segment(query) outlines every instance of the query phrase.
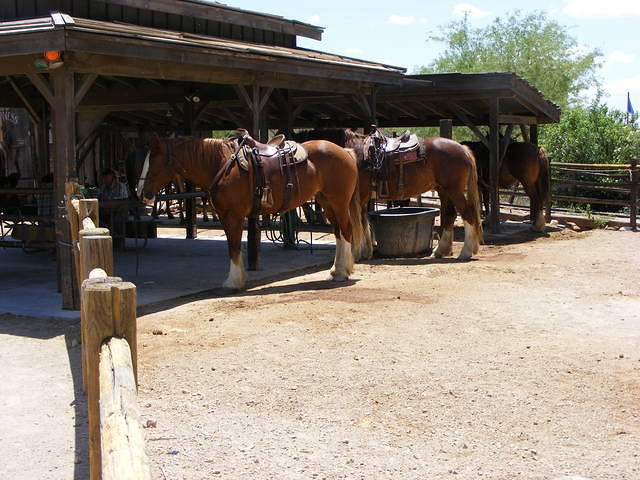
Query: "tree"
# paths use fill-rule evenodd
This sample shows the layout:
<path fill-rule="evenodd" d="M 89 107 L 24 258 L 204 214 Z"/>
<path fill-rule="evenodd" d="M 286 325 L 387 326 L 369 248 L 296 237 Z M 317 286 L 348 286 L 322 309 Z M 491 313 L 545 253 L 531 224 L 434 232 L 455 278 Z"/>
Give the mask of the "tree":
<path fill-rule="evenodd" d="M 468 16 L 440 28 L 440 35 L 431 35 L 428 39 L 446 43 L 446 50 L 428 66 L 421 69 L 421 73 L 448 72 L 513 72 L 521 76 L 536 88 L 548 99 L 565 109 L 569 104 L 579 102 L 581 93 L 590 88 L 599 86 L 596 74 L 601 54 L 598 50 L 584 51 L 580 48 L 576 39 L 569 35 L 566 28 L 548 18 L 543 11 L 526 14 L 516 11 L 503 18 L 498 17 L 489 25 L 483 28 L 471 28 Z"/>
<path fill-rule="evenodd" d="M 540 131 L 540 143 L 550 154 L 552 161 L 582 163 L 629 163 L 631 159 L 640 157 L 640 130 L 632 123 L 626 124 L 625 119 L 625 114 L 616 110 L 611 110 L 605 105 L 600 104 L 596 101 L 587 107 L 576 106 L 564 112 L 558 124 L 546 125 Z"/>

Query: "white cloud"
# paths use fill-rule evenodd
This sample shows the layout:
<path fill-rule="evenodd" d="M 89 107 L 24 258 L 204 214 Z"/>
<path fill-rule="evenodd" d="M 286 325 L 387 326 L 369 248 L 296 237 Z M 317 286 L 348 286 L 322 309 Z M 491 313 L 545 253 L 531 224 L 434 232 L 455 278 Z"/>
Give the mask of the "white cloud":
<path fill-rule="evenodd" d="M 313 15 L 306 18 L 305 19 L 306 22 L 312 24 L 318 24 L 320 21 L 320 16 L 318 15 Z"/>
<path fill-rule="evenodd" d="M 418 23 L 424 24 L 428 23 L 428 18 L 424 17 L 420 17 L 418 21 L 420 22 Z"/>
<path fill-rule="evenodd" d="M 480 18 L 488 16 L 492 13 L 491 12 L 483 10 L 471 4 L 467 3 L 461 3 L 454 6 L 453 13 L 453 17 L 463 17 L 466 13 L 469 18 Z"/>
<path fill-rule="evenodd" d="M 611 54 L 607 56 L 606 61 L 610 63 L 625 64 L 632 64 L 634 60 L 634 55 L 625 53 L 619 50 L 615 50 Z"/>
<path fill-rule="evenodd" d="M 640 93 L 637 87 L 640 83 L 640 75 L 636 75 L 630 77 L 613 80 L 605 83 L 604 88 L 611 98 L 624 98 L 626 101 L 626 92 L 631 91 L 632 102 L 637 103 L 640 107 L 640 98 L 634 98 L 634 92 Z"/>
<path fill-rule="evenodd" d="M 601 0 L 565 0 L 565 5 L 563 9 L 564 13 L 573 17 L 617 17 L 640 16 L 640 1 L 636 0 L 609 0 L 605 2 Z"/>
<path fill-rule="evenodd" d="M 388 19 L 388 23 L 395 25 L 406 25 L 413 24 L 415 21 L 415 17 L 411 16 L 407 16 L 391 15 Z"/>

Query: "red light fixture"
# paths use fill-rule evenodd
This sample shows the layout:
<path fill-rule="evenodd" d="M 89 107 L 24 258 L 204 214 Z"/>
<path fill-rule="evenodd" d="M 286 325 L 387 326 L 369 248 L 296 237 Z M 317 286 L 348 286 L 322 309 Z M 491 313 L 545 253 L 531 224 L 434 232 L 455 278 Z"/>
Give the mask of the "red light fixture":
<path fill-rule="evenodd" d="M 61 57 L 61 52 L 59 51 L 46 51 L 44 54 L 45 59 L 50 62 L 55 62 L 60 61 Z"/>

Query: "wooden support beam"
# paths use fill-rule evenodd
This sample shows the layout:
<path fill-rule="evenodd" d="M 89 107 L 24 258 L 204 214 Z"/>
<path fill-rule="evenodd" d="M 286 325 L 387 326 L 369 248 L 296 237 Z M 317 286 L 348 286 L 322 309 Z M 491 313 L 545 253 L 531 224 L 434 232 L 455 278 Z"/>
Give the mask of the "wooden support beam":
<path fill-rule="evenodd" d="M 444 138 L 447 138 L 452 139 L 453 130 L 453 121 L 450 119 L 441 119 L 440 122 L 440 136 Z"/>
<path fill-rule="evenodd" d="M 188 198 L 183 200 L 185 207 L 185 219 L 186 239 L 197 239 L 197 226 L 196 203 L 196 198 Z M 190 137 L 193 133 L 193 123 L 194 113 L 193 104 L 190 100 L 186 100 L 183 105 L 184 123 L 184 134 Z M 196 190 L 193 183 L 185 179 L 185 192 L 192 192 Z"/>
<path fill-rule="evenodd" d="M 35 107 L 33 106 L 31 102 L 26 96 L 15 82 L 11 76 L 6 76 L 6 78 L 12 88 L 20 99 L 28 113 L 31 120 L 36 128 L 40 125 L 40 117 L 36 111 Z"/>
<path fill-rule="evenodd" d="M 38 73 L 27 73 L 26 75 L 39 92 L 52 107 L 54 106 L 55 102 L 54 95 L 54 91 L 42 74 Z M 53 71 L 58 75 L 59 71 Z M 54 76 L 52 71 L 52 77 Z"/>
<path fill-rule="evenodd" d="M 65 182 L 70 178 L 75 176 L 75 114 L 73 101 L 74 97 L 74 74 L 63 67 L 50 73 L 53 87 L 53 101 L 52 105 L 53 115 L 54 161 L 54 206 L 64 205 Z M 56 235 L 57 239 L 56 248 L 57 253 L 60 283 L 60 289 L 62 293 L 62 305 L 64 309 L 78 310 L 80 306 L 80 298 L 75 273 L 69 224 L 62 211 L 56 207 Z M 44 81 L 40 76 L 36 76 L 36 82 Z"/>
<path fill-rule="evenodd" d="M 244 85 L 233 86 L 238 95 L 245 103 L 251 112 L 252 118 L 252 128 L 251 135 L 255 138 L 264 141 L 266 136 L 268 136 L 262 120 L 265 107 L 270 96 L 274 88 L 267 88 L 263 90 L 259 85 L 252 85 L 252 92 L 250 96 Z M 260 257 L 261 235 L 258 215 L 254 215 L 248 218 L 248 270 L 258 270 L 260 267 Z"/>
<path fill-rule="evenodd" d="M 453 104 L 448 104 L 448 107 L 462 123 L 466 126 L 476 135 L 477 139 L 483 143 L 486 147 L 490 149 L 489 143 L 483 133 L 468 117 L 457 105 Z M 497 124 L 497 118 L 496 120 L 496 126 Z"/>
<path fill-rule="evenodd" d="M 90 73 L 85 75 L 80 86 L 75 94 L 74 101 L 74 106 L 77 108 L 80 104 L 85 96 L 86 95 L 98 76 L 98 75 L 94 73 Z"/>
<path fill-rule="evenodd" d="M 490 101 L 489 128 L 489 139 L 488 139 L 490 155 L 490 200 L 489 223 L 489 229 L 491 233 L 498 233 L 500 229 L 499 208 L 500 210 L 499 199 L 499 174 L 500 152 L 499 123 L 498 124 L 499 108 L 499 97 L 492 97 Z"/>

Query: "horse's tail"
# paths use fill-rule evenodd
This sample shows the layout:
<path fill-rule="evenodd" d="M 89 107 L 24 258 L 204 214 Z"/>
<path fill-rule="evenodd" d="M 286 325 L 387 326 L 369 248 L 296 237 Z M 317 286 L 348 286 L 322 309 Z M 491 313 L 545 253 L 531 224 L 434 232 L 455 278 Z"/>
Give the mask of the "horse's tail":
<path fill-rule="evenodd" d="M 538 153 L 537 157 L 540 165 L 540 172 L 536 184 L 536 190 L 540 201 L 543 205 L 549 195 L 550 179 L 550 170 L 549 159 L 543 147 L 538 147 Z"/>
<path fill-rule="evenodd" d="M 364 228 L 363 221 L 367 220 L 363 218 L 360 200 L 359 183 L 359 179 L 356 175 L 356 184 L 349 203 L 349 216 L 352 229 L 352 252 L 354 261 L 358 261 L 362 255 L 364 240 Z M 346 149 L 353 158 L 356 162 L 355 152 L 351 149 Z"/>
<path fill-rule="evenodd" d="M 477 239 L 481 244 L 483 241 L 483 230 L 481 218 L 481 205 L 478 174 L 475 157 L 471 149 L 467 146 L 463 145 L 465 152 L 471 163 L 472 168 L 469 176 L 467 180 L 467 199 L 471 207 L 472 211 L 471 213 L 474 220 L 474 227 Z"/>

